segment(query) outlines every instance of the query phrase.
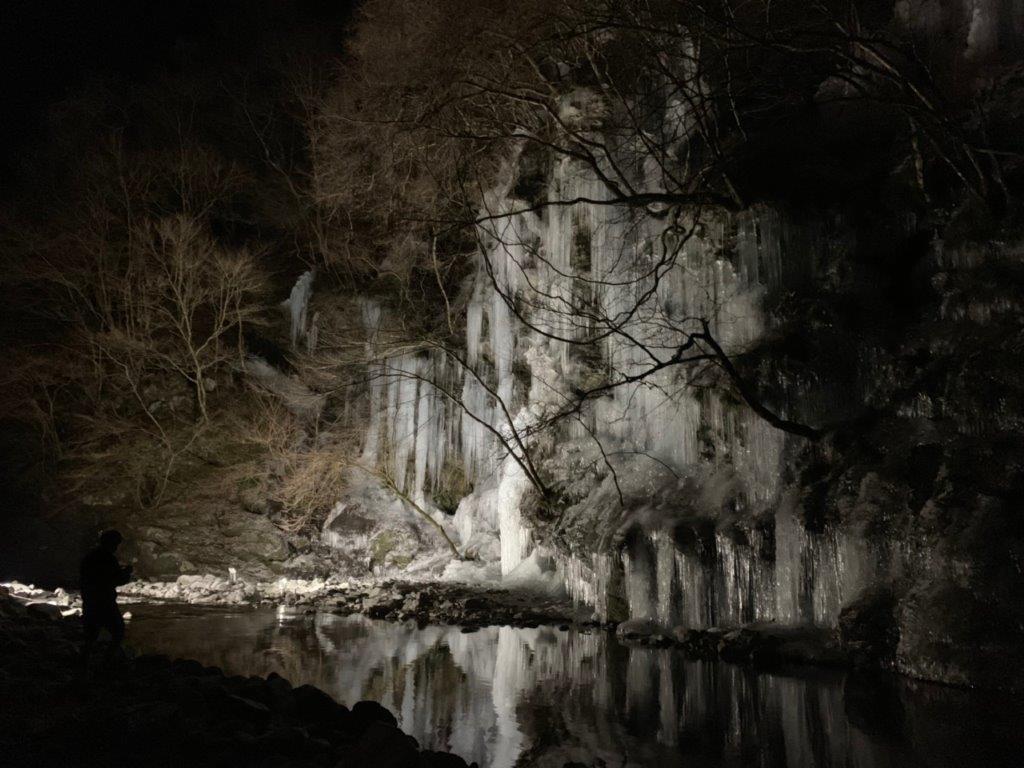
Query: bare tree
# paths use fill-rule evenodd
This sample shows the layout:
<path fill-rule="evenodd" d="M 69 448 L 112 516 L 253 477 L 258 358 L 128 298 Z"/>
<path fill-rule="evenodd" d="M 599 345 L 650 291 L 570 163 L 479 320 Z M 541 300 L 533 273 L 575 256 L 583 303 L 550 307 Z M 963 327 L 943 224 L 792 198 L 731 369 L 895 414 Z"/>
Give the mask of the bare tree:
<path fill-rule="evenodd" d="M 742 178 L 759 136 L 776 131 L 812 103 L 818 109 L 854 107 L 878 111 L 923 203 L 965 195 L 997 210 L 1007 198 L 1001 165 L 1012 153 L 992 144 L 992 118 L 963 86 L 970 68 L 957 72 L 909 21 L 861 2 L 687 2 L 683 0 L 581 0 L 472 7 L 458 0 L 435 0 L 410 11 L 383 0 L 365 3 L 346 65 L 346 77 L 324 103 L 316 123 L 315 195 L 351 238 L 366 235 L 349 265 L 366 280 L 399 277 L 402 307 L 446 306 L 444 315 L 407 311 L 406 338 L 450 356 L 484 388 L 501 419 L 500 429 L 489 425 L 501 450 L 516 460 L 542 496 L 548 489 L 530 454 L 534 437 L 580 415 L 589 405 L 618 388 L 651 383 L 663 370 L 681 369 L 676 386 L 729 388 L 767 424 L 813 441 L 833 426 L 804 424 L 771 408 L 736 360 L 745 349 L 725 343 L 716 333 L 713 301 L 703 315 L 677 317 L 660 303 L 661 284 L 679 267 L 680 254 L 695 233 L 718 216 L 747 208 L 751 199 Z M 487 283 L 523 328 L 594 357 L 611 341 L 629 348 L 640 361 L 564 394 L 562 404 L 525 429 L 513 421 L 514 403 L 503 401 L 490 360 L 482 367 L 465 360 L 452 317 L 466 311 L 465 264 L 479 258 Z M 598 273 L 558 264 L 508 222 L 526 214 L 583 208 L 609 207 L 661 227 L 649 254 L 634 270 Z M 596 182 L 584 187 L 554 188 L 550 170 L 560 163 L 570 163 Z M 595 294 L 613 288 L 632 297 L 611 309 L 594 300 Z M 535 279 L 540 268 L 564 286 L 555 291 Z M 442 381 L 434 383 L 456 402 L 461 396 Z"/>

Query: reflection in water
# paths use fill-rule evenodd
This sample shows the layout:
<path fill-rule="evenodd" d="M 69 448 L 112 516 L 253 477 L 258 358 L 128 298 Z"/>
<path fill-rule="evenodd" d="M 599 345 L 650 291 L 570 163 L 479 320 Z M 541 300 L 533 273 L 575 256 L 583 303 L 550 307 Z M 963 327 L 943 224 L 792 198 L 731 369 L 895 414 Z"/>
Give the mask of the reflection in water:
<path fill-rule="evenodd" d="M 1024 742 L 1018 731 L 1024 709 L 1021 701 L 908 682 L 888 676 L 869 678 L 836 674 L 789 676 L 759 673 L 729 664 L 688 661 L 675 649 L 627 648 L 605 633 L 493 627 L 466 634 L 454 627 L 424 627 L 325 614 L 291 615 L 268 611 L 229 613 L 139 607 L 128 634 L 139 650 L 195 658 L 234 674 L 263 676 L 274 670 L 296 684 L 313 683 L 347 704 L 366 698 L 378 700 L 397 715 L 401 726 L 426 748 L 450 750 L 485 767 L 561 766 L 573 761 L 589 766 L 976 766 L 1018 765 Z"/>

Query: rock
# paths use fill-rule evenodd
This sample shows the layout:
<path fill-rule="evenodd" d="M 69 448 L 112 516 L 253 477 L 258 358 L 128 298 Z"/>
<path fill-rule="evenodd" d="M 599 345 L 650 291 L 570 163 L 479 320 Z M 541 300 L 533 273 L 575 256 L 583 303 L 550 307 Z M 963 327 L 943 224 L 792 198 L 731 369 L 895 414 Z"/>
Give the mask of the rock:
<path fill-rule="evenodd" d="M 241 720 L 252 723 L 262 728 L 268 724 L 271 718 L 270 708 L 263 704 L 248 698 L 233 694 L 229 694 L 226 700 L 230 712 Z"/>
<path fill-rule="evenodd" d="M 422 751 L 419 756 L 419 764 L 420 768 L 469 768 L 465 760 L 458 756 L 450 753 L 427 751 Z"/>
<path fill-rule="evenodd" d="M 292 692 L 295 714 L 303 722 L 312 723 L 329 722 L 347 714 L 347 710 L 327 694 L 319 689 L 309 685 L 301 685 Z"/>
<path fill-rule="evenodd" d="M 676 627 L 671 634 L 677 643 L 681 645 L 688 655 L 698 658 L 712 658 L 718 654 L 718 643 L 720 635 L 708 630 L 693 629 L 686 627 Z"/>
<path fill-rule="evenodd" d="M 366 723 L 377 722 L 386 724 L 397 727 L 397 721 L 394 715 L 384 707 L 378 703 L 373 701 L 361 701 L 356 703 L 352 709 L 352 715 L 357 721 Z"/>
<path fill-rule="evenodd" d="M 180 675 L 189 676 L 198 676 L 206 674 L 206 668 L 200 663 L 196 661 L 188 659 L 176 659 L 171 664 L 173 671 Z"/>
<path fill-rule="evenodd" d="M 921 583 L 902 599 L 897 610 L 900 631 L 895 664 L 898 670 L 911 676 L 953 684 L 1016 691 L 1024 690 L 1024 637 L 1019 627 L 1009 624 L 988 594 L 978 594 L 949 580 Z"/>
<path fill-rule="evenodd" d="M 26 607 L 26 611 L 29 615 L 50 620 L 60 620 L 62 616 L 61 608 L 59 606 L 46 603 L 29 603 Z"/>
<path fill-rule="evenodd" d="M 267 731 L 257 739 L 258 748 L 279 753 L 295 753 L 303 748 L 308 740 L 308 733 L 298 726 L 280 726 Z"/>
<path fill-rule="evenodd" d="M 166 656 L 155 654 L 144 654 L 135 658 L 134 662 L 136 666 L 158 668 L 170 666 L 171 662 Z"/>
<path fill-rule="evenodd" d="M 653 621 L 644 619 L 633 619 L 619 624 L 616 629 L 617 635 L 625 639 L 636 639 L 652 635 L 658 633 L 660 629 L 658 625 Z"/>
<path fill-rule="evenodd" d="M 859 663 L 890 664 L 894 659 L 899 640 L 899 631 L 896 614 L 897 601 L 889 588 L 879 588 L 864 592 L 842 610 L 839 617 L 839 633 L 841 645 L 854 656 L 854 660 Z"/>
<path fill-rule="evenodd" d="M 420 765 L 417 740 L 406 735 L 396 727 L 382 722 L 371 722 L 352 751 L 350 764 L 377 768 L 416 768 Z"/>
<path fill-rule="evenodd" d="M 726 661 L 741 663 L 750 662 L 757 646 L 762 638 L 758 633 L 747 629 L 740 629 L 727 632 L 720 637 L 718 643 L 718 651 L 720 658 Z"/>
<path fill-rule="evenodd" d="M 267 678 L 266 687 L 270 700 L 270 705 L 273 710 L 286 713 L 291 713 L 295 711 L 296 705 L 291 684 L 285 679 L 275 673 L 271 673 Z"/>

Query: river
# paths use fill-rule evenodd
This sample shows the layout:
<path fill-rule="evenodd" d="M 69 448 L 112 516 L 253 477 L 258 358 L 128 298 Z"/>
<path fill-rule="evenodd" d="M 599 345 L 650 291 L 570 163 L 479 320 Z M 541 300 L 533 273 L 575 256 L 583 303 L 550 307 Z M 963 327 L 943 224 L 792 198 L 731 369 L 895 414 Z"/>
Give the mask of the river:
<path fill-rule="evenodd" d="M 882 766 L 1024 766 L 1024 700 L 919 683 L 890 675 L 831 672 L 806 668 L 771 674 L 725 663 L 688 660 L 678 650 L 628 646 L 603 630 L 491 627 L 464 633 L 457 627 L 405 624 L 321 613 L 305 614 L 271 610 L 230 611 L 168 606 L 133 606 L 128 638 L 134 650 L 196 659 L 232 674 L 263 676 L 276 671 L 296 685 L 311 682 L 347 705 L 374 698 L 395 713 L 402 728 L 426 748 L 452 751 L 484 768 L 580 765 L 625 768 L 636 766 L 848 766 L 855 768 Z"/>

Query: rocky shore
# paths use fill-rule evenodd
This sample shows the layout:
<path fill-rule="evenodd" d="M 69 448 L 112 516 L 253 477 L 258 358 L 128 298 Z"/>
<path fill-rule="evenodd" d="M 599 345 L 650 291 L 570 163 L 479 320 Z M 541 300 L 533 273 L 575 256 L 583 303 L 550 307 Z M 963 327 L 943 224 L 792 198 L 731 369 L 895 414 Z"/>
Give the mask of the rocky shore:
<path fill-rule="evenodd" d="M 266 678 L 230 676 L 194 661 L 145 656 L 108 665 L 83 666 L 78 649 L 79 622 L 18 601 L 6 594 L 0 594 L 0 731 L 0 752 L 4 766 L 25 766 L 176 766 L 307 766 L 405 768 L 466 768 L 466 762 L 455 755 L 420 750 L 416 741 L 397 728 L 395 716 L 375 702 L 361 701 L 348 708 L 313 686 L 293 687 L 286 679 L 272 674 Z"/>
<path fill-rule="evenodd" d="M 413 582 L 394 580 L 290 579 L 284 578 L 268 582 L 233 580 L 213 575 L 183 576 L 172 582 L 134 582 L 119 590 L 124 602 L 170 601 L 201 605 L 237 606 L 266 604 L 325 611 L 344 615 L 358 613 L 377 619 L 470 627 L 490 625 L 505 625 L 521 627 L 582 622 L 589 618 L 590 612 L 577 608 L 565 599 L 480 585 L 445 582 Z"/>
<path fill-rule="evenodd" d="M 289 579 L 261 582 L 210 575 L 184 575 L 171 582 L 134 582 L 120 589 L 122 601 L 129 610 L 132 604 L 168 602 L 207 606 L 236 607 L 270 605 L 308 612 L 323 611 L 341 615 L 360 614 L 373 619 L 460 627 L 466 632 L 493 625 L 520 627 L 573 626 L 612 631 L 626 644 L 678 648 L 691 659 L 719 660 L 764 669 L 803 665 L 900 671 L 895 663 L 896 640 L 884 615 L 884 596 L 869 595 L 845 608 L 837 628 L 806 626 L 791 627 L 763 621 L 738 627 L 689 628 L 684 626 L 665 627 L 651 621 L 598 622 L 590 612 L 564 599 L 480 585 L 443 582 L 412 582 L 393 580 Z M 53 592 L 11 583 L 7 586 L 30 611 L 52 619 L 77 614 L 77 595 L 59 589 Z M 1009 686 L 989 686 L 1011 690 Z"/>

